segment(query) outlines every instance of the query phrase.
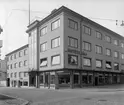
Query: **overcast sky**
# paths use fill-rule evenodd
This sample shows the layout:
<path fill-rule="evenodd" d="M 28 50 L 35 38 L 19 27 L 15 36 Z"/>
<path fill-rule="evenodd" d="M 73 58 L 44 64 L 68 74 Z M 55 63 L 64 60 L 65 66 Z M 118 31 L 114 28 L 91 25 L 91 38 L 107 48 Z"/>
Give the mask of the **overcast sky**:
<path fill-rule="evenodd" d="M 124 36 L 124 25 L 123 27 L 121 26 L 120 25 L 124 19 L 124 0 L 30 0 L 31 10 L 31 21 L 33 21 L 35 17 L 40 17 L 40 19 L 42 19 L 50 13 L 53 9 L 61 7 L 63 5 L 69 8 L 82 15 L 91 19 L 117 33 L 123 36 Z M 27 26 L 29 22 L 28 15 L 28 6 L 29 0 L 0 0 L 0 26 L 1 24 L 3 28 L 3 32 L 0 36 L 0 40 L 3 40 L 2 57 L 3 58 L 5 54 L 6 54 L 28 43 L 28 36 L 26 32 Z M 118 23 L 118 25 L 116 25 L 116 22 L 112 20 L 119 20 Z M 111 19 L 109 20 L 100 20 L 102 19 Z M 94 19 L 96 18 L 101 18 L 99 19 Z"/>

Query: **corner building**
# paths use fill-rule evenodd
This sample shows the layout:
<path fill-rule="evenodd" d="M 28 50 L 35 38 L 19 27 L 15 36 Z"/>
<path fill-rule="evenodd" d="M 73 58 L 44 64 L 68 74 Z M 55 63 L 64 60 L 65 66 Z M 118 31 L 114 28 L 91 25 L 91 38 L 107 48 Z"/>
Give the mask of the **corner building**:
<path fill-rule="evenodd" d="M 30 84 L 31 85 L 35 84 L 37 88 L 38 87 L 53 88 L 59 89 L 57 88 L 69 87 L 71 88 L 87 86 L 95 86 L 99 85 L 114 84 L 121 83 L 121 77 L 123 76 L 124 64 L 124 38 L 118 34 L 98 24 L 79 14 L 63 6 L 56 10 L 53 10 L 49 16 L 40 21 L 36 20 L 28 26 L 28 30 L 26 31 L 29 35 L 29 70 L 30 78 L 29 76 Z"/>
<path fill-rule="evenodd" d="M 23 87 L 27 86 L 28 88 L 29 84 L 29 80 L 28 69 L 28 45 L 29 44 L 25 45 L 7 54 L 6 53 L 7 67 L 7 86 L 10 87 L 21 87 L 25 86 Z"/>

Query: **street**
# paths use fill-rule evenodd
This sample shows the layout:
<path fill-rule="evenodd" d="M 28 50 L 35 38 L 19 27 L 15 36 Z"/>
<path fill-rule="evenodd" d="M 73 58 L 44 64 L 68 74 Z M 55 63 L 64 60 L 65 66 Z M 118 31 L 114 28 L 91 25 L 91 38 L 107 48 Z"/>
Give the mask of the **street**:
<path fill-rule="evenodd" d="M 124 85 L 119 85 L 121 86 L 99 87 L 88 88 L 78 89 L 58 89 L 60 90 L 45 89 L 27 88 L 5 88 L 1 87 L 0 89 L 0 93 L 10 95 L 18 98 L 22 98 L 29 101 L 31 105 L 123 105 L 124 101 Z"/>

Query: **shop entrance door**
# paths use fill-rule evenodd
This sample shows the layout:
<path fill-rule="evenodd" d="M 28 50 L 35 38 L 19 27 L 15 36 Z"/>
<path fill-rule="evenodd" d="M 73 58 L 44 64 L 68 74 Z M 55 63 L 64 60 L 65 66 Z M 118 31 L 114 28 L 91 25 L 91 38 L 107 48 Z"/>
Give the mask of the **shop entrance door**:
<path fill-rule="evenodd" d="M 49 87 L 49 74 L 47 73 L 45 73 L 45 87 Z"/>
<path fill-rule="evenodd" d="M 98 84 L 98 77 L 95 77 L 95 86 L 99 85 Z"/>
<path fill-rule="evenodd" d="M 7 87 L 11 86 L 10 85 L 10 78 L 7 78 Z"/>

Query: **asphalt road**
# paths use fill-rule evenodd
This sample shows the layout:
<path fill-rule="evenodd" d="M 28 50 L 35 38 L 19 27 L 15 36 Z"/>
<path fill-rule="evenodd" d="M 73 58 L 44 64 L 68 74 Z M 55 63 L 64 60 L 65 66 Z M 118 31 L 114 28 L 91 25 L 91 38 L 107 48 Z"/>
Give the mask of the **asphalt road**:
<path fill-rule="evenodd" d="M 31 102 L 31 105 L 124 105 L 124 85 L 120 85 L 122 86 L 115 86 L 107 87 L 109 86 L 103 87 L 88 88 L 80 89 L 61 89 L 57 90 L 45 89 L 39 89 L 21 88 L 0 88 L 0 93 L 10 95 L 16 97 L 22 98 L 27 100 Z"/>

